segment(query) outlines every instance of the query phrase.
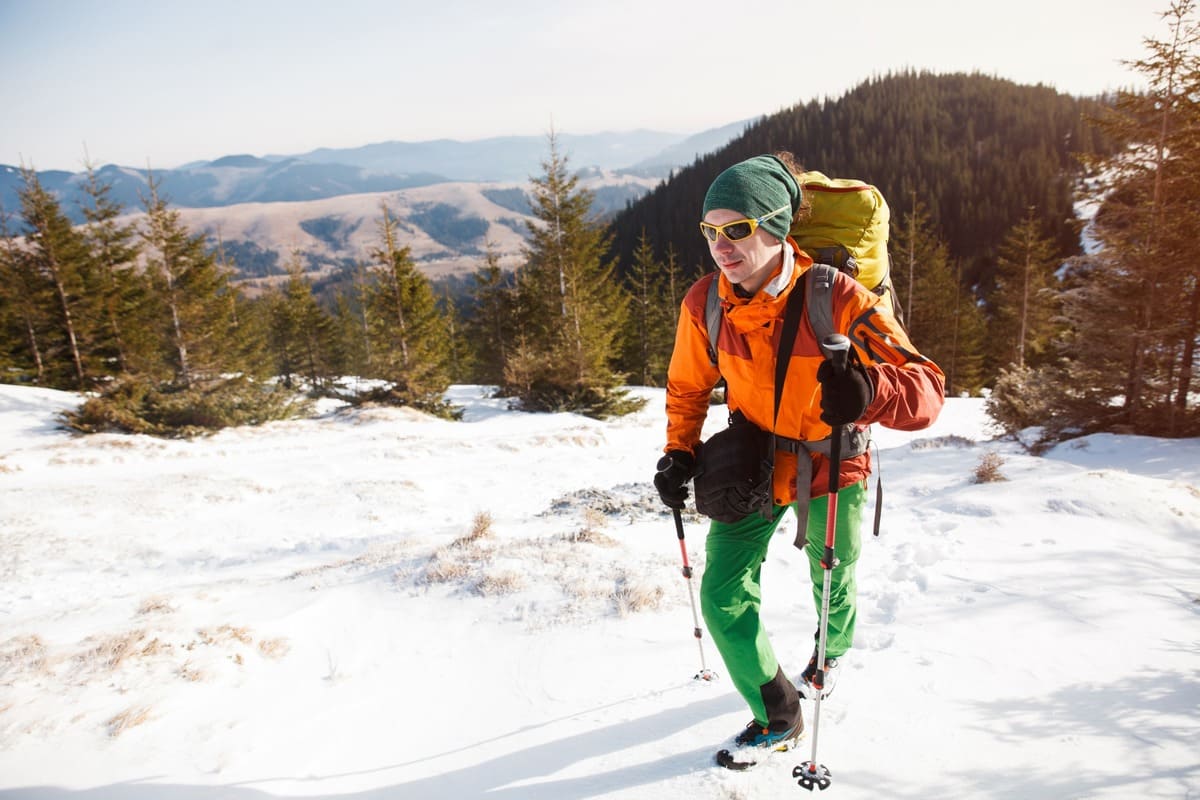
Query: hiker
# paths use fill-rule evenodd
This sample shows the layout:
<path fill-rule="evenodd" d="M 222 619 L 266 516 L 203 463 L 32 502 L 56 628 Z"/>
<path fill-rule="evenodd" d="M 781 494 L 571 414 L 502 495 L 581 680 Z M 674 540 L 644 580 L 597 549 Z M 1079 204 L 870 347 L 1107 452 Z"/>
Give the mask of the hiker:
<path fill-rule="evenodd" d="M 706 540 L 706 563 L 700 589 L 702 615 L 732 680 L 750 707 L 753 719 L 735 739 L 739 746 L 781 747 L 795 741 L 804 729 L 799 699 L 816 690 L 827 696 L 837 664 L 853 643 L 856 617 L 855 569 L 871 459 L 865 443 L 870 422 L 901 430 L 923 429 L 934 421 L 943 403 L 944 375 L 934 363 L 919 354 L 879 297 L 845 274 L 826 269 L 835 278 L 824 302 L 831 303 L 834 329 L 851 340 L 849 367 L 838 374 L 824 358 L 807 311 L 797 328 L 778 399 L 776 353 L 790 296 L 803 291 L 813 262 L 788 235 L 793 223 L 801 224 L 809 208 L 793 156 L 781 153 L 754 157 L 731 166 L 714 179 L 704 199 L 700 226 L 718 270 L 697 280 L 684 297 L 666 384 L 667 441 L 653 481 L 663 501 L 670 508 L 682 508 L 705 446 L 699 444 L 713 389 L 724 376 L 732 426 L 774 433 L 773 473 L 765 480 L 763 508 L 747 510 L 731 499 L 729 512 L 711 520 Z M 790 506 L 800 522 L 796 545 L 806 550 L 818 615 L 821 608 L 831 425 L 844 425 L 850 435 L 839 468 L 836 532 L 837 565 L 832 574 L 824 685 L 815 688 L 817 648 L 800 677 L 800 690 L 785 673 L 762 626 L 760 573 L 770 539 Z M 713 357 L 706 322 L 706 297 L 716 279 L 723 318 Z"/>

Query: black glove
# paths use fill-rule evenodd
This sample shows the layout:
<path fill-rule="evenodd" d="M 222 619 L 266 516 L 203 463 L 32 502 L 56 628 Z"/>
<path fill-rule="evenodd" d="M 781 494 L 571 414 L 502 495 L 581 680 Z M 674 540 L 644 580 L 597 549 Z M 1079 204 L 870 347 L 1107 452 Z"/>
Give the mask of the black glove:
<path fill-rule="evenodd" d="M 818 369 L 816 376 L 822 388 L 820 404 L 822 411 L 820 419 L 827 424 L 834 426 L 849 424 L 858 420 L 865 412 L 874 397 L 874 386 L 867 371 L 860 362 L 855 351 L 851 347 L 849 359 L 845 369 L 840 375 L 836 373 L 830 360 L 824 361 Z"/>
<path fill-rule="evenodd" d="M 685 451 L 672 450 L 665 454 L 657 463 L 654 484 L 664 505 L 674 509 L 682 509 L 688 496 L 687 482 L 692 478 L 695 468 L 695 460 L 692 454 Z"/>

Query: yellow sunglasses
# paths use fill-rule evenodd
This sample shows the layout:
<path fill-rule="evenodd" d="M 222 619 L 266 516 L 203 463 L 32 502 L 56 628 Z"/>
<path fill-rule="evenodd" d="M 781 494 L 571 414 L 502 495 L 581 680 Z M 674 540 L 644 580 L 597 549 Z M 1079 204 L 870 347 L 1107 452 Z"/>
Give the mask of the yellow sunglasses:
<path fill-rule="evenodd" d="M 752 235 L 762 222 L 792 208 L 789 204 L 756 218 L 746 218 L 719 225 L 715 225 L 705 222 L 699 222 L 701 231 L 707 240 L 715 242 L 719 235 L 723 235 L 731 242 L 744 240 Z"/>

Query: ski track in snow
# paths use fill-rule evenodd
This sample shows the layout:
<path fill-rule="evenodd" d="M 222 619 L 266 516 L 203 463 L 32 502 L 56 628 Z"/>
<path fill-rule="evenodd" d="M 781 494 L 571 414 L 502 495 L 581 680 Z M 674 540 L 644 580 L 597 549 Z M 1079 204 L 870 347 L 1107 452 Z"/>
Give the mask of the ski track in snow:
<path fill-rule="evenodd" d="M 810 755 L 811 740 L 746 774 L 712 767 L 711 757 L 747 720 L 729 681 L 691 681 L 700 665 L 675 531 L 648 482 L 663 430 L 662 391 L 637 389 L 651 401 L 643 412 L 614 421 L 515 413 L 474 387 L 453 387 L 450 397 L 467 408 L 463 423 L 442 422 L 405 409 L 324 410 L 317 418 L 232 430 L 189 442 L 114 435 L 75 437 L 55 428 L 54 413 L 79 401 L 69 394 L 0 385 L 0 797 L 25 798 L 467 798 L 767 798 L 797 792 L 790 770 Z M 822 704 L 819 761 L 830 767 L 839 797 L 1033 798 L 1182 797 L 1199 795 L 1200 583 L 1198 561 L 1200 442 L 1104 435 L 1067 443 L 1038 459 L 990 436 L 979 401 L 954 399 L 933 429 L 912 434 L 876 429 L 884 486 L 883 536 L 865 539 L 858 569 L 861 622 L 834 696 Z M 809 657 L 816 618 L 803 555 L 790 546 L 795 523 L 788 517 L 764 564 L 764 616 L 785 669 L 797 676 Z M 688 513 L 686 539 L 698 593 L 705 526 Z M 999 453 L 1006 482 L 974 484 L 970 474 L 986 452 Z M 706 632 L 700 643 L 709 668 L 724 672 Z M 708 431 L 723 424 L 724 409 L 713 408 Z M 470 535 L 486 513 L 485 535 Z"/>

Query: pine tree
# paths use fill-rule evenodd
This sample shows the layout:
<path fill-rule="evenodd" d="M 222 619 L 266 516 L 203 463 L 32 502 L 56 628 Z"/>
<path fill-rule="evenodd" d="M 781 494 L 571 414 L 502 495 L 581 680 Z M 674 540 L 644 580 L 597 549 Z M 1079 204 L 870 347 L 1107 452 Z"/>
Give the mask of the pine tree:
<path fill-rule="evenodd" d="M 158 191 L 158 182 L 151 176 L 144 228 L 141 232 L 152 309 L 158 314 L 154 324 L 161 342 L 155 359 L 147 363 L 145 372 L 125 375 L 106 386 L 100 396 L 89 398 L 80 408 L 65 415 L 69 425 L 82 433 L 115 430 L 174 437 L 198 435 L 231 425 L 254 424 L 292 416 L 306 408 L 283 389 L 264 386 L 253 379 L 261 370 L 267 323 L 258 309 L 266 304 L 246 305 L 230 283 L 231 265 L 222 266 L 205 248 L 203 237 L 191 234 Z M 122 328 L 122 342 L 129 344 L 129 325 Z M 104 287 L 101 279 L 89 285 Z"/>
<path fill-rule="evenodd" d="M 947 262 L 949 256 L 945 245 L 934 232 L 934 227 L 927 208 L 915 199 L 913 209 L 898 218 L 893 218 L 889 249 L 893 256 L 891 274 L 895 291 L 896 304 L 910 333 L 914 334 L 925 326 L 918 325 L 922 310 L 917 296 L 917 287 L 929 261 Z"/>
<path fill-rule="evenodd" d="M 286 385 L 292 385 L 293 377 L 300 376 L 311 391 L 320 392 L 327 389 L 335 375 L 334 321 L 326 311 L 320 307 L 313 294 L 311 282 L 304 275 L 300 254 L 296 252 L 287 266 L 288 280 L 282 287 L 272 292 L 270 299 L 270 342 L 277 374 L 283 377 Z"/>
<path fill-rule="evenodd" d="M 90 162 L 86 168 L 87 181 L 83 188 L 90 202 L 82 209 L 87 222 L 84 233 L 93 262 L 91 274 L 97 284 L 87 290 L 99 302 L 103 335 L 98 347 L 107 361 L 114 363 L 119 374 L 145 372 L 154 363 L 157 338 L 153 327 L 154 309 L 151 302 L 149 283 L 145 274 L 136 264 L 141 251 L 136 225 L 119 221 L 124 209 L 111 196 L 111 184 L 102 183 Z"/>
<path fill-rule="evenodd" d="M 236 298 L 226 271 L 220 268 L 214 256 L 205 250 L 204 237 L 191 234 L 181 221 L 179 212 L 170 208 L 165 198 L 158 193 L 158 181 L 151 177 L 146 205 L 146 227 L 143 237 L 147 252 L 147 268 L 157 300 L 164 313 L 161 323 L 166 345 L 163 363 L 171 381 L 190 388 L 218 379 L 225 374 L 242 372 L 251 366 L 246 351 L 246 342 L 238 333 Z"/>
<path fill-rule="evenodd" d="M 962 261 L 955 261 L 955 284 L 958 288 L 955 298 L 952 322 L 950 357 L 948 362 L 937 362 L 946 375 L 946 390 L 948 395 L 976 395 L 983 389 L 990 374 L 985 368 L 985 349 L 987 342 L 987 323 L 983 310 L 971 292 L 962 286 Z"/>
<path fill-rule="evenodd" d="M 504 379 L 504 369 L 516 337 L 516 289 L 513 276 L 502 269 L 498 253 L 492 244 L 486 246 L 484 264 L 474 273 L 470 296 L 474 313 L 467 325 L 466 339 L 474 344 L 474 381 L 486 385 L 500 385 Z"/>
<path fill-rule="evenodd" d="M 370 374 L 369 314 L 367 308 L 370 280 L 366 265 L 360 263 L 354 267 L 348 287 L 340 288 L 335 292 L 333 317 L 334 329 L 335 362 L 341 374 L 358 378 Z"/>
<path fill-rule="evenodd" d="M 1070 289 L 1064 293 L 1064 315 L 1070 328 L 1061 345 L 1069 364 L 1069 380 L 1062 382 L 1062 413 L 1072 430 L 1119 429 L 1150 434 L 1185 435 L 1200 428 L 1192 401 L 1195 395 L 1194 363 L 1200 318 L 1200 268 L 1194 258 L 1194 221 L 1200 213 L 1200 35 L 1193 0 L 1179 0 L 1163 14 L 1169 33 L 1167 40 L 1146 40 L 1148 55 L 1130 65 L 1146 77 L 1149 88 L 1144 93 L 1119 92 L 1114 111 L 1098 122 L 1102 131 L 1124 147 L 1118 157 L 1092 161 L 1099 207 L 1090 232 L 1101 248 L 1075 267 Z"/>
<path fill-rule="evenodd" d="M 37 384 L 45 384 L 47 380 L 47 368 L 44 354 L 44 331 L 50 326 L 47 317 L 52 307 L 50 287 L 35 274 L 27 251 L 18 245 L 15 234 L 11 232 L 8 215 L 0 211 L 0 309 L 0 329 L 3 333 L 3 343 L 0 352 L 0 367 L 4 368 L 6 376 L 20 380 L 29 380 Z"/>
<path fill-rule="evenodd" d="M 27 228 L 25 257 L 17 263 L 30 271 L 33 281 L 40 280 L 49 290 L 49 305 L 41 316 L 50 323 L 44 334 L 42 354 L 51 385 L 86 389 L 104 368 L 93 348 L 96 340 L 98 312 L 96 300 L 86 290 L 94 283 L 91 274 L 93 263 L 85 240 L 62 211 L 56 198 L 41 185 L 33 168 L 22 168 L 23 186 L 20 192 L 24 220 Z M 42 292 L 36 291 L 34 296 L 45 297 Z"/>
<path fill-rule="evenodd" d="M 1012 229 L 1001 244 L 996 270 L 996 287 L 990 298 L 991 314 L 989 339 L 992 348 L 993 372 L 1010 363 L 1022 368 L 1030 357 L 1035 358 L 1045 352 L 1054 333 L 1053 316 L 1057 279 L 1054 273 L 1061 260 L 1054 251 L 1054 243 L 1041 234 L 1039 220 L 1031 206 L 1024 220 Z"/>
<path fill-rule="evenodd" d="M 618 356 L 628 311 L 628 299 L 614 276 L 614 266 L 603 259 L 608 246 L 602 227 L 590 219 L 591 196 L 568 171 L 566 157 L 560 153 L 554 133 L 549 134 L 549 158 L 542 164 L 545 174 L 533 180 L 533 221 L 529 224 L 530 240 L 525 251 L 526 262 L 518 273 L 519 319 L 523 338 L 506 367 L 505 390 L 517 395 L 521 406 L 528 410 L 569 410 L 600 417 L 624 413 L 636 407 L 619 388 L 622 378 L 612 367 Z"/>
<path fill-rule="evenodd" d="M 673 293 L 673 276 L 669 268 L 656 260 L 654 249 L 643 230 L 633 254 L 633 264 L 625 273 L 631 299 L 631 330 L 627 340 L 622 366 L 644 386 L 664 385 L 673 346 L 677 309 Z"/>
<path fill-rule="evenodd" d="M 671 327 L 673 332 L 677 325 L 681 311 L 682 301 L 690 282 L 687 275 L 683 274 L 679 266 L 679 259 L 673 243 L 667 245 L 666 266 L 667 285 L 666 289 L 669 305 L 671 309 Z M 695 271 L 702 274 L 703 267 Z"/>
<path fill-rule="evenodd" d="M 445 285 L 437 306 L 445 324 L 448 356 L 447 360 L 448 376 L 451 383 L 465 383 L 469 381 L 475 369 L 475 354 L 465 335 L 467 327 L 462 313 L 452 294 L 449 285 Z"/>
<path fill-rule="evenodd" d="M 979 390 L 982 337 L 982 316 L 971 294 L 960 286 L 961 268 L 950 261 L 948 246 L 936 233 L 926 211 L 919 203 L 915 210 L 904 215 L 893 230 L 892 239 L 903 266 L 895 274 L 897 295 L 905 304 L 905 325 L 915 346 L 943 369 L 947 377 L 947 394 Z"/>
<path fill-rule="evenodd" d="M 366 301 L 371 349 L 371 376 L 385 380 L 390 384 L 385 390 L 373 394 L 372 399 L 408 406 L 439 414 L 453 413 L 442 397 L 450 384 L 449 371 L 450 346 L 445 319 L 438 309 L 429 281 L 417 269 L 408 248 L 399 246 L 396 239 L 397 223 L 384 204 L 381 209 L 380 233 L 381 243 L 372 253 L 378 268 L 375 283 L 369 288 Z"/>

